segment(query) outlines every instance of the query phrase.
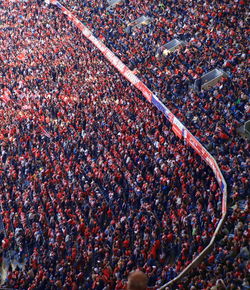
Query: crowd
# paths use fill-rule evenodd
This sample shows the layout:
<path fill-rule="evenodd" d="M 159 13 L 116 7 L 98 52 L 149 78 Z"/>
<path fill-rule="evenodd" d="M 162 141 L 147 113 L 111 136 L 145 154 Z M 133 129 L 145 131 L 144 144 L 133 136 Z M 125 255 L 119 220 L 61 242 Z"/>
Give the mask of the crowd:
<path fill-rule="evenodd" d="M 144 80 L 148 87 L 152 89 L 183 122 L 188 124 L 194 133 L 215 153 L 216 142 L 219 137 L 226 141 L 232 134 L 235 127 L 246 120 L 249 115 L 249 101 L 248 72 L 245 68 L 248 54 L 247 4 L 243 1 L 200 1 L 196 2 L 180 0 L 176 1 L 165 0 L 159 1 L 124 1 L 110 10 L 107 1 L 66 1 L 65 5 L 93 30 L 97 36 L 133 70 Z M 228 74 L 228 78 L 222 80 L 220 84 L 212 90 L 196 93 L 191 90 L 195 80 L 215 68 L 221 68 Z M 185 41 L 186 45 L 166 57 L 162 56 L 156 57 L 161 47 L 175 38 Z M 152 20 L 151 24 L 138 26 L 133 29 L 130 23 L 142 15 L 149 16 Z"/>
<path fill-rule="evenodd" d="M 160 285 L 172 279 L 200 253 L 210 240 L 221 214 L 221 193 L 211 170 L 173 134 L 165 118 L 142 99 L 138 94 L 105 60 L 56 7 L 45 5 L 42 1 L 27 0 L 0 3 L 0 48 L 1 75 L 0 110 L 1 125 L 0 138 L 0 199 L 3 230 L 0 237 L 4 256 L 13 248 L 26 263 L 22 269 L 9 267 L 4 286 L 23 289 L 125 289 L 127 276 L 132 270 L 141 269 L 147 274 L 149 286 Z M 249 253 L 247 247 L 248 234 L 246 226 L 249 155 L 247 143 L 236 135 L 235 126 L 247 118 L 247 91 L 244 49 L 245 22 L 236 16 L 244 15 L 244 2 L 237 4 L 238 10 L 228 5 L 228 13 L 232 13 L 235 35 L 230 36 L 230 30 L 225 30 L 224 15 L 211 17 L 217 24 L 213 30 L 222 29 L 218 40 L 225 39 L 229 42 L 224 54 L 214 55 L 214 64 L 208 63 L 219 46 L 224 50 L 224 43 L 199 39 L 210 26 L 202 17 L 207 9 L 214 10 L 212 5 L 197 5 L 196 10 L 182 1 L 163 1 L 160 7 L 155 1 L 126 1 L 112 11 L 106 11 L 107 3 L 100 1 L 66 2 L 75 10 L 85 23 L 124 61 L 155 91 L 159 94 L 173 111 L 216 157 L 230 186 L 230 201 L 244 200 L 244 207 L 240 204 L 231 209 L 221 237 L 210 256 L 184 281 L 175 287 L 182 289 L 210 289 L 224 283 L 231 289 L 248 289 L 247 272 Z M 224 62 L 230 76 L 214 89 L 200 94 L 188 91 L 189 84 L 205 70 Z M 156 44 L 163 43 L 177 33 L 194 39 L 190 44 L 167 59 L 156 59 L 155 54 Z M 157 19 L 148 27 L 124 33 L 125 22 L 146 13 Z M 234 53 L 232 49 L 239 41 L 239 52 L 227 62 L 226 56 Z M 200 17 L 207 25 L 196 24 Z M 190 29 L 181 26 L 183 20 Z"/>
<path fill-rule="evenodd" d="M 248 24 L 247 20 L 248 8 L 246 1 L 185 1 L 181 0 L 173 1 L 143 1 L 139 0 L 133 1 L 127 0 L 120 3 L 111 9 L 106 9 L 109 5 L 107 1 L 68 1 L 64 4 L 72 11 L 114 52 L 142 79 L 191 131 L 216 158 L 227 180 L 230 197 L 229 201 L 230 205 L 238 200 L 242 200 L 248 205 L 247 196 L 249 192 L 249 143 L 236 134 L 236 128 L 243 125 L 245 121 L 249 119 L 249 73 L 247 69 L 249 48 L 248 35 Z M 195 79 L 215 68 L 221 68 L 229 75 L 212 89 L 198 93 L 192 90 Z M 162 54 L 162 46 L 175 38 L 185 41 L 185 45 L 165 58 Z M 214 275 L 214 270 L 221 266 L 215 263 L 211 266 L 208 261 L 207 267 L 203 269 L 204 275 L 209 275 L 203 281 L 204 287 L 213 281 Z M 144 15 L 151 18 L 150 24 L 133 28 L 130 24 L 136 19 Z M 239 218 L 243 223 L 246 230 L 246 220 L 248 209 L 246 205 L 242 211 Z M 238 218 L 225 226 L 234 232 L 238 225 Z M 234 237 L 244 249 L 244 237 Z M 220 248 L 219 244 L 214 254 L 218 253 Z M 232 279 L 227 278 L 227 283 L 231 284 Z M 234 256 L 240 253 L 240 246 Z M 231 268 L 227 271 L 232 274 Z M 235 212 L 229 214 L 234 216 Z"/>

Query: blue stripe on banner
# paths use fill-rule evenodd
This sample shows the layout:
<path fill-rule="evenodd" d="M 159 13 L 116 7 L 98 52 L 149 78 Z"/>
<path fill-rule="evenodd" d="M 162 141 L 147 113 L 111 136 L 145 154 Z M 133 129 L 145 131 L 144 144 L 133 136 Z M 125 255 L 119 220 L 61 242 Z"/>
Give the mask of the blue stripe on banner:
<path fill-rule="evenodd" d="M 56 3 L 57 7 L 61 9 L 62 7 L 62 5 L 58 2 Z"/>
<path fill-rule="evenodd" d="M 169 111 L 163 103 L 154 95 L 152 97 L 152 103 L 168 118 L 169 118 L 168 113 L 169 115 Z"/>

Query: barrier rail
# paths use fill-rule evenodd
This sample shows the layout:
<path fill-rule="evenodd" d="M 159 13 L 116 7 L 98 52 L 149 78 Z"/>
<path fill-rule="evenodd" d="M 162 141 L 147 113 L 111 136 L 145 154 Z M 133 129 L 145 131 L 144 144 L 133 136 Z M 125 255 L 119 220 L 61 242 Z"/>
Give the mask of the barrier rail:
<path fill-rule="evenodd" d="M 209 244 L 180 274 L 175 278 L 158 289 L 162 290 L 183 278 L 189 271 L 199 264 L 204 257 L 211 249 L 214 243 L 216 237 L 222 226 L 226 216 L 227 210 L 227 185 L 219 167 L 213 156 L 209 153 L 195 137 L 191 133 L 153 93 L 116 55 L 101 41 L 95 37 L 91 31 L 82 23 L 66 8 L 56 0 L 50 0 L 51 4 L 56 5 L 83 34 L 87 39 L 93 43 L 95 47 L 99 49 L 105 57 L 127 80 L 139 90 L 140 90 L 145 98 L 162 112 L 172 125 L 173 132 L 181 139 L 183 138 L 186 143 L 195 150 L 207 164 L 212 168 L 223 195 L 222 198 L 222 215 Z"/>

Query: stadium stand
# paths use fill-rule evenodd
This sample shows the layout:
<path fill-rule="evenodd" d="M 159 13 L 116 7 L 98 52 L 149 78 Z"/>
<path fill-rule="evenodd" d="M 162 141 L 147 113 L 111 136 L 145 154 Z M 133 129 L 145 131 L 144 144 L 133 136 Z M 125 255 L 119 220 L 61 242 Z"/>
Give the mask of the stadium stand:
<path fill-rule="evenodd" d="M 221 211 L 221 193 L 211 170 L 200 158 L 171 132 L 171 127 L 164 117 L 143 100 L 138 93 L 104 58 L 54 6 L 47 6 L 42 1 L 2 2 L 0 19 L 4 26 L 1 30 L 1 133 L 0 138 L 1 168 L 0 172 L 1 200 L 1 238 L 3 255 L 9 262 L 11 252 L 23 266 L 17 268 L 9 267 L 4 286 L 23 289 L 125 289 L 128 273 L 137 268 L 146 271 L 150 286 L 160 286 L 176 277 L 207 245 L 217 225 Z M 214 44 L 212 39 L 204 40 L 204 31 L 209 30 L 209 21 L 202 18 L 205 12 L 214 10 L 213 5 L 189 5 L 185 12 L 184 1 L 168 1 L 164 9 L 155 1 L 125 1 L 107 12 L 107 1 L 68 1 L 75 12 L 120 58 L 144 80 L 216 157 L 230 187 L 230 207 L 227 220 L 212 252 L 197 269 L 193 270 L 185 279 L 173 285 L 174 289 L 208 289 L 225 285 L 230 289 L 248 289 L 247 273 L 249 254 L 247 247 L 249 235 L 247 231 L 248 203 L 249 144 L 236 133 L 236 126 L 246 121 L 249 113 L 245 64 L 245 33 L 240 34 L 246 26 L 243 16 L 245 12 L 245 1 L 226 4 L 211 16 L 214 31 L 221 31 L 219 40 L 226 39 L 229 46 L 223 55 L 218 49 L 222 42 Z M 185 21 L 190 28 L 182 33 L 168 32 L 179 37 L 189 31 L 184 40 L 195 34 L 195 43 L 174 52 L 163 61 L 155 58 L 156 40 L 162 39 L 163 45 L 167 34 L 163 27 L 163 15 L 173 31 Z M 230 77 L 214 88 L 198 94 L 189 89 L 189 85 L 206 71 L 223 64 Z M 148 25 L 123 34 L 126 24 L 142 15 L 141 9 L 156 19 Z M 235 45 L 239 43 L 237 53 L 227 60 Z M 232 28 L 227 30 L 229 15 L 231 16 Z M 160 34 L 152 38 L 153 33 Z M 211 54 L 215 60 L 211 63 Z"/>

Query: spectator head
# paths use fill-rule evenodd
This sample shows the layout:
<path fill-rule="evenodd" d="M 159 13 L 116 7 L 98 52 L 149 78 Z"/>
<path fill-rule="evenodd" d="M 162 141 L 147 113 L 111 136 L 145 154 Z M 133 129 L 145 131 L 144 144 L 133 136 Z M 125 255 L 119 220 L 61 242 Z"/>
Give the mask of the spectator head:
<path fill-rule="evenodd" d="M 222 279 L 218 279 L 216 282 L 217 289 L 223 290 L 227 288 L 226 287 L 224 281 Z"/>
<path fill-rule="evenodd" d="M 129 274 L 128 281 L 127 290 L 146 290 L 147 286 L 148 279 L 146 275 L 141 271 L 135 271 Z"/>

